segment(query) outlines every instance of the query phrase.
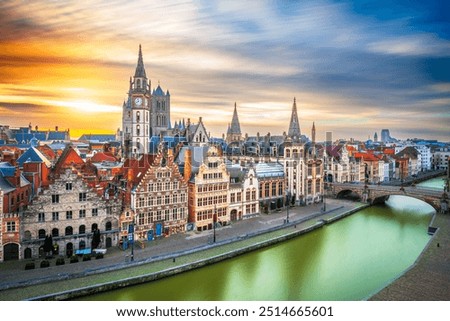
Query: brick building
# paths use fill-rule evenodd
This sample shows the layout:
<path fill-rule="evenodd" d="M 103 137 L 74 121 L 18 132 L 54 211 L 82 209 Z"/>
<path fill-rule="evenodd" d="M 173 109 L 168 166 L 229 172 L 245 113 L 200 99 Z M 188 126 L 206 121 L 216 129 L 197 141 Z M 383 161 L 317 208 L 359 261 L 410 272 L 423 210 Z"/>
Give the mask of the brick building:
<path fill-rule="evenodd" d="M 184 232 L 186 227 L 188 210 L 187 196 L 187 184 L 180 172 L 178 166 L 174 161 L 173 152 L 169 150 L 162 149 L 156 156 L 153 161 L 143 173 L 137 177 L 136 185 L 134 185 L 131 191 L 131 209 L 135 216 L 134 220 L 135 224 L 135 238 L 142 240 L 152 240 L 156 237 L 165 236 Z"/>

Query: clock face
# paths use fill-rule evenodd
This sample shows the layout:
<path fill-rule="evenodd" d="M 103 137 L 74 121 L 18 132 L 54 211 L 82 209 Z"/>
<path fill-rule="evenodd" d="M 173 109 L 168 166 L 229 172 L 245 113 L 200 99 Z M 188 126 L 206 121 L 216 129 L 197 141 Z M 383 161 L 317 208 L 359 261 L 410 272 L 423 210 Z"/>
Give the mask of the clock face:
<path fill-rule="evenodd" d="M 142 104 L 142 98 L 138 97 L 136 98 L 135 99 L 135 104 L 139 106 Z"/>

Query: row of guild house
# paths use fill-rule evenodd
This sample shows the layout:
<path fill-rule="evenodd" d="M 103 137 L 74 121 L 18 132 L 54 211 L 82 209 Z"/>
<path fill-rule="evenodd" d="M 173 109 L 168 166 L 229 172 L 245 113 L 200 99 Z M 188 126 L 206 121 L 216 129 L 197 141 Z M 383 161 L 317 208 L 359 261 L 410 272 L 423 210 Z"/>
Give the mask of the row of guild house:
<path fill-rule="evenodd" d="M 3 162 L 0 168 L 0 191 L 3 195 L 2 200 L 0 260 L 34 258 L 45 254 L 44 243 L 51 237 L 54 255 L 70 256 L 78 250 L 93 247 L 94 235 L 100 235 L 100 247 L 121 246 L 126 249 L 131 230 L 135 240 L 143 243 L 158 238 L 191 231 L 201 232 L 239 220 L 278 211 L 290 202 L 294 205 L 306 205 L 322 201 L 324 184 L 324 148 L 315 142 L 315 126 L 312 132 L 312 141 L 301 134 L 295 97 L 288 132 L 279 136 L 258 134 L 254 136 L 242 135 L 235 103 L 233 118 L 225 138 L 212 138 L 200 116 L 197 124 L 182 120 L 172 126 L 170 120 L 170 95 L 159 86 L 151 92 L 151 83 L 145 71 L 140 47 L 135 75 L 130 80 L 128 96 L 123 105 L 122 126 L 117 154 L 99 151 L 89 157 L 77 147 L 90 145 L 64 142 L 65 148 L 56 153 L 36 140 L 28 150 L 14 150 L 12 156 L 4 151 L 2 155 Z"/>

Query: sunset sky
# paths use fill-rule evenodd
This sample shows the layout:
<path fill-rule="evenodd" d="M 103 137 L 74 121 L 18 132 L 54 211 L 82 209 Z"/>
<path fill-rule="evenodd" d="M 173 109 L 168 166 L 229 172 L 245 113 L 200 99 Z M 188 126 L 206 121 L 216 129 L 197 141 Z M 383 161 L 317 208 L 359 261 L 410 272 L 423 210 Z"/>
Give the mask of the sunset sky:
<path fill-rule="evenodd" d="M 293 99 L 296 96 L 302 133 L 309 135 L 314 120 L 319 139 L 324 139 L 326 131 L 332 131 L 335 137 L 365 139 L 384 128 L 389 128 L 392 136 L 399 138 L 418 137 L 450 141 L 450 4 L 446 1 L 254 1 L 131 1 L 127 0 L 103 1 L 7 1 L 0 1 L 0 124 L 16 127 L 31 124 L 42 129 L 53 128 L 70 129 L 73 139 L 84 133 L 112 133 L 121 126 L 121 107 L 128 89 L 128 81 L 135 71 L 139 44 L 141 44 L 146 72 L 154 88 L 159 84 L 171 93 L 172 124 L 180 119 L 189 117 L 196 122 L 201 115 L 207 128 L 215 137 L 225 133 L 236 101 L 242 133 L 279 135 L 287 131 Z"/>

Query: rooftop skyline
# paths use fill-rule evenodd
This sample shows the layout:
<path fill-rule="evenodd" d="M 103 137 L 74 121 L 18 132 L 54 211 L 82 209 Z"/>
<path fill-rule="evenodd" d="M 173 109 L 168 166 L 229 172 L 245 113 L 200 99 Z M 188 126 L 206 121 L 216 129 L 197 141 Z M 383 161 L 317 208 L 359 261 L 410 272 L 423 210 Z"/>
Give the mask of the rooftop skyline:
<path fill-rule="evenodd" d="M 208 130 L 215 136 L 225 133 L 236 103 L 242 133 L 281 134 L 288 131 L 293 100 L 296 96 L 301 132 L 309 136 L 313 121 L 316 125 L 318 141 L 325 139 L 325 132 L 332 131 L 334 137 L 365 139 L 387 127 L 395 138 L 421 137 L 448 141 L 450 117 L 450 7 L 441 1 L 397 1 L 393 4 L 387 1 L 354 1 L 258 2 L 254 3 L 230 2 L 182 2 L 168 1 L 157 3 L 121 1 L 107 2 L 97 0 L 88 2 L 70 1 L 6 1 L 0 3 L 0 123 L 15 126 L 37 125 L 41 128 L 70 128 L 73 138 L 85 133 L 113 132 L 121 126 L 121 108 L 128 89 L 128 80 L 136 68 L 138 47 L 141 43 L 146 73 L 154 88 L 159 84 L 171 93 L 171 122 L 190 117 L 194 123 L 201 116 Z"/>

